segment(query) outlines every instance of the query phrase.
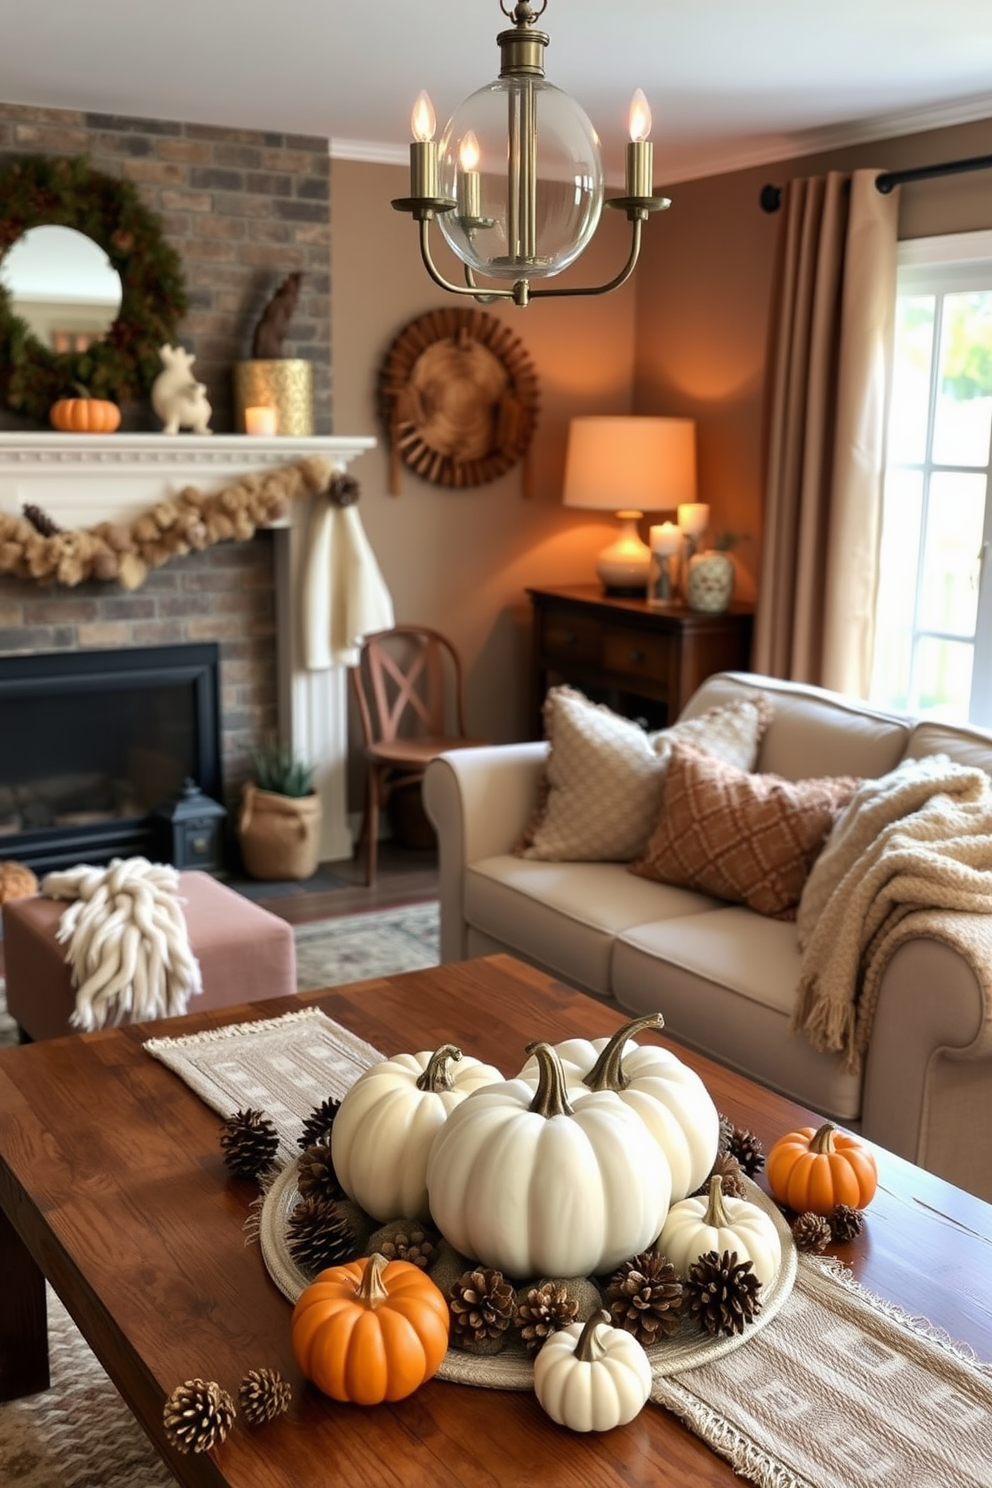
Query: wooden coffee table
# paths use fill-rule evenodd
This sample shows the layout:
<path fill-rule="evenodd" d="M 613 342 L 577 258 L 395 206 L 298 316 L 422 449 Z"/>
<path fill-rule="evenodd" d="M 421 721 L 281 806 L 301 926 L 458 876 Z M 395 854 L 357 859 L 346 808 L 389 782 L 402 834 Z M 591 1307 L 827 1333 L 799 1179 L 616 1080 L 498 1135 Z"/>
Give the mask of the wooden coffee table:
<path fill-rule="evenodd" d="M 531 1394 L 493 1391 L 432 1381 L 400 1404 L 365 1410 L 328 1401 L 299 1377 L 290 1348 L 289 1305 L 270 1281 L 257 1246 L 245 1247 L 241 1227 L 256 1188 L 229 1179 L 219 1151 L 219 1118 L 182 1081 L 141 1048 L 151 1028 L 139 1025 L 0 1052 L 0 1401 L 40 1389 L 48 1383 L 43 1280 L 47 1277 L 132 1410 L 182 1485 L 241 1488 L 399 1488 L 518 1488 L 522 1485 L 732 1485 L 742 1480 L 664 1410 L 649 1404 L 631 1425 L 601 1436 L 575 1435 L 550 1423 Z M 513 1074 L 530 1040 L 611 1034 L 623 1020 L 615 1011 L 503 955 L 154 1025 L 159 1037 L 276 1015 L 312 1003 L 386 1053 L 427 1048 L 451 1041 Z M 869 1288 L 936 1323 L 992 1362 L 992 1208 L 893 1156 L 879 1152 L 881 1184 L 862 1237 L 839 1251 Z M 216 1380 L 233 1393 L 247 1368 L 276 1367 L 294 1384 L 294 1400 L 288 1416 L 255 1432 L 239 1424 L 214 1453 L 182 1456 L 169 1447 L 162 1430 L 162 1403 L 176 1384 L 195 1375 Z M 810 1113 L 703 1059 L 679 1052 L 703 1077 L 719 1109 L 769 1143 L 797 1122 L 817 1120 Z"/>

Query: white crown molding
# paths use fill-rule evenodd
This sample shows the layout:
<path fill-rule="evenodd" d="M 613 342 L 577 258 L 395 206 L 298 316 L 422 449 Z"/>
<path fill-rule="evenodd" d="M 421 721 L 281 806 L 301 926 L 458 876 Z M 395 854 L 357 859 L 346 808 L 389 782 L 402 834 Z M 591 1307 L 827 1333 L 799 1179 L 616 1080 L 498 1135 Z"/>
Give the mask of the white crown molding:
<path fill-rule="evenodd" d="M 392 144 L 381 142 L 331 138 L 329 142 L 329 157 L 336 159 L 375 164 L 409 166 L 409 146 Z"/>

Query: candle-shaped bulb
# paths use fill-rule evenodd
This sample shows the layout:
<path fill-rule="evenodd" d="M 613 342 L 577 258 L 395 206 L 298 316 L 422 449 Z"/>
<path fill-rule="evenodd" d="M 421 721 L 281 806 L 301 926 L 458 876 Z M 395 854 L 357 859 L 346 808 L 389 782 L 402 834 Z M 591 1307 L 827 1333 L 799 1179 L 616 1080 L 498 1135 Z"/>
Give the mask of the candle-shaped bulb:
<path fill-rule="evenodd" d="M 473 131 L 468 131 L 463 137 L 460 143 L 459 154 L 460 164 L 463 171 L 467 172 L 478 170 L 481 154 L 478 141 Z"/>
<path fill-rule="evenodd" d="M 643 90 L 639 88 L 635 92 L 631 102 L 629 114 L 629 135 L 632 142 L 641 142 L 647 140 L 652 126 L 652 118 L 650 108 Z"/>
<path fill-rule="evenodd" d="M 415 103 L 412 114 L 411 123 L 412 130 L 415 140 L 421 143 L 426 143 L 432 140 L 436 129 L 436 116 L 430 97 L 425 91 L 421 91 Z"/>

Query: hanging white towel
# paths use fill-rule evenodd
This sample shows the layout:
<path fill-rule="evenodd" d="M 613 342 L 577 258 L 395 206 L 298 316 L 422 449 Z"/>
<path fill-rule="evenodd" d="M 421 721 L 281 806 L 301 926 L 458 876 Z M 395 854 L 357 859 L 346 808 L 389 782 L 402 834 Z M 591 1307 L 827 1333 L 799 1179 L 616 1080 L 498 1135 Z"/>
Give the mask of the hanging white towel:
<path fill-rule="evenodd" d="M 331 500 L 316 499 L 306 565 L 303 596 L 306 664 L 309 670 L 323 670 L 335 665 L 356 666 L 362 639 L 369 633 L 394 626 L 393 604 L 355 505 L 337 506 Z"/>

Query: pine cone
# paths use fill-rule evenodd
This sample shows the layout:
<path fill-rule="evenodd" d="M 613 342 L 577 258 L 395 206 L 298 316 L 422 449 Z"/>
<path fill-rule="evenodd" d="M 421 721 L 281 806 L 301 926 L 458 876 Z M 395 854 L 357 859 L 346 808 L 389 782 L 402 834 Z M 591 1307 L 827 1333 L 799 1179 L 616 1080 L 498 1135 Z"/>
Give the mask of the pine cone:
<path fill-rule="evenodd" d="M 238 1405 L 244 1420 L 251 1425 L 262 1425 L 274 1419 L 288 1409 L 292 1395 L 292 1386 L 283 1379 L 279 1371 L 263 1368 L 249 1370 L 239 1384 Z"/>
<path fill-rule="evenodd" d="M 532 1355 L 536 1354 L 550 1335 L 570 1325 L 576 1318 L 578 1303 L 565 1286 L 554 1282 L 547 1282 L 539 1286 L 530 1288 L 525 1292 L 523 1300 L 518 1302 L 513 1320 L 515 1326 L 519 1331 L 527 1352 Z"/>
<path fill-rule="evenodd" d="M 329 1144 L 334 1119 L 340 1107 L 340 1101 L 329 1098 L 324 1100 L 320 1106 L 314 1107 L 304 1122 L 298 1144 L 303 1151 L 313 1144 Z"/>
<path fill-rule="evenodd" d="M 847 1243 L 857 1237 L 863 1231 L 865 1220 L 864 1212 L 846 1204 L 837 1204 L 831 1211 L 828 1220 L 833 1241 L 837 1243 Z"/>
<path fill-rule="evenodd" d="M 216 1383 L 196 1378 L 185 1382 L 174 1389 L 166 1401 L 163 1413 L 163 1421 L 166 1434 L 173 1446 L 181 1453 L 209 1451 L 213 1447 L 222 1443 L 228 1434 L 236 1413 L 232 1397 Z"/>
<path fill-rule="evenodd" d="M 721 1155 L 729 1152 L 731 1143 L 737 1128 L 732 1120 L 724 1115 L 720 1114 L 719 1119 L 718 1151 Z"/>
<path fill-rule="evenodd" d="M 307 1147 L 298 1162 L 296 1183 L 299 1193 L 305 1198 L 315 1197 L 334 1200 L 343 1196 L 343 1191 L 334 1171 L 330 1146 L 321 1142 Z"/>
<path fill-rule="evenodd" d="M 711 1251 L 699 1257 L 690 1267 L 686 1287 L 691 1315 L 697 1320 L 700 1330 L 712 1335 L 742 1333 L 745 1325 L 760 1311 L 760 1281 L 754 1274 L 751 1260 L 738 1263 L 736 1252 L 726 1251 L 721 1254 Z"/>
<path fill-rule="evenodd" d="M 31 503 L 24 503 L 22 507 L 23 515 L 41 536 L 48 537 L 57 535 L 64 530 L 53 518 L 40 507 Z"/>
<path fill-rule="evenodd" d="M 372 1233 L 366 1248 L 370 1254 L 377 1251 L 390 1260 L 401 1260 L 417 1266 L 426 1272 L 433 1264 L 438 1255 L 439 1234 L 412 1220 L 399 1220 Z"/>
<path fill-rule="evenodd" d="M 680 1328 L 683 1286 L 674 1268 L 664 1256 L 652 1251 L 646 1251 L 623 1263 L 611 1278 L 605 1290 L 605 1297 L 614 1326 L 626 1329 L 646 1347 L 656 1342 L 659 1338 L 673 1335 Z"/>
<path fill-rule="evenodd" d="M 292 1258 L 306 1274 L 313 1276 L 323 1269 L 344 1263 L 357 1257 L 361 1248 L 354 1226 L 335 1201 L 317 1197 L 299 1200 L 288 1219 L 286 1229 L 286 1243 Z"/>
<path fill-rule="evenodd" d="M 758 1137 L 748 1129 L 735 1127 L 727 1150 L 731 1156 L 735 1157 L 748 1176 L 753 1178 L 763 1167 L 765 1162 L 762 1143 Z"/>
<path fill-rule="evenodd" d="M 708 1195 L 711 1177 L 717 1176 L 721 1177 L 722 1194 L 736 1198 L 746 1198 L 748 1192 L 741 1166 L 737 1158 L 732 1156 L 727 1152 L 719 1152 L 712 1169 L 704 1183 L 695 1193 Z"/>
<path fill-rule="evenodd" d="M 792 1225 L 792 1235 L 798 1250 L 806 1252 L 823 1252 L 832 1239 L 831 1226 L 828 1220 L 812 1212 L 807 1211 L 799 1215 Z"/>
<path fill-rule="evenodd" d="M 238 1111 L 223 1122 L 220 1140 L 225 1162 L 232 1173 L 238 1178 L 257 1179 L 272 1163 L 279 1147 L 279 1138 L 275 1127 L 262 1111 L 250 1109 Z"/>
<path fill-rule="evenodd" d="M 451 1321 L 452 1342 L 463 1349 L 484 1351 L 494 1340 L 500 1340 L 511 1324 L 515 1303 L 514 1290 L 498 1269 L 479 1267 L 465 1272 L 450 1288 L 448 1298 Z"/>

